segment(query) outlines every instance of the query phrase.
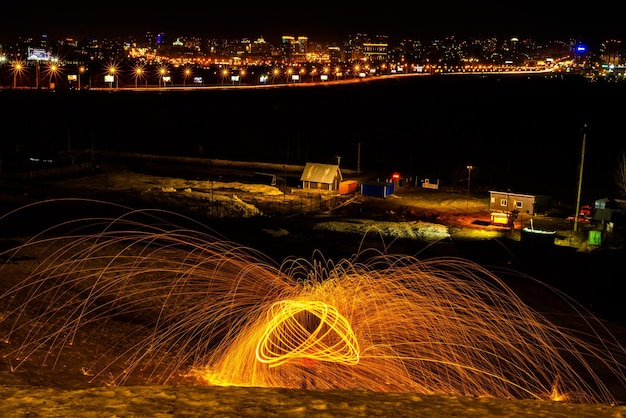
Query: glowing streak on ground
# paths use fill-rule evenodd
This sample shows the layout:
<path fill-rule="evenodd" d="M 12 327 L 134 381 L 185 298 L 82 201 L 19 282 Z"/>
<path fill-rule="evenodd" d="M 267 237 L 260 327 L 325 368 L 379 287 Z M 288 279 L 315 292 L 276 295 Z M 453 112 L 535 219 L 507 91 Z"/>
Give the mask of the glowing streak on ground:
<path fill-rule="evenodd" d="M 183 374 L 198 376 L 201 384 L 330 389 L 335 388 L 513 398 L 558 398 L 591 403 L 613 403 L 616 399 L 602 379 L 609 376 L 624 387 L 624 348 L 595 318 L 570 299 L 547 286 L 541 288 L 559 296 L 573 309 L 571 318 L 587 328 L 563 329 L 530 308 L 497 275 L 467 260 L 448 258 L 421 260 L 411 256 L 363 252 L 350 259 L 333 262 L 315 253 L 312 261 L 288 259 L 277 265 L 262 253 L 223 239 L 211 230 L 181 217 L 173 224 L 173 214 L 162 211 L 132 211 L 124 208 L 118 218 L 72 220 L 0 254 L 6 262 L 0 268 L 3 284 L 14 278 L 11 272 L 13 257 L 35 258 L 31 270 L 0 296 L 0 329 L 4 341 L 3 356 L 11 359 L 11 369 L 34 367 L 34 362 L 53 365 L 74 364 L 94 383 L 122 384 L 177 383 Z M 75 364 L 71 350 L 93 351 L 93 364 Z"/>
<path fill-rule="evenodd" d="M 358 342 L 347 320 L 333 307 L 318 301 L 288 301 L 278 302 L 271 306 L 267 316 L 267 328 L 257 345 L 256 357 L 260 362 L 269 364 L 271 368 L 286 363 L 289 359 L 305 358 L 318 361 L 323 361 L 354 365 L 359 363 L 359 351 Z"/>

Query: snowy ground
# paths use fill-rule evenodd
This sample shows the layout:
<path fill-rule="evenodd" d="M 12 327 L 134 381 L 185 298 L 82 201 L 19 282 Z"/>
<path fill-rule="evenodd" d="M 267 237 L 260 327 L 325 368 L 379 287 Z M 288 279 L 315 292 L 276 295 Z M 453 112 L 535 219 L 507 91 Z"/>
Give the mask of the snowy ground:
<path fill-rule="evenodd" d="M 178 417 L 334 417 L 417 417 L 440 418 L 458 417 L 503 418 L 536 417 L 553 418 L 593 418 L 610 417 L 617 418 L 626 416 L 626 407 L 616 407 L 597 405 L 581 405 L 535 400 L 517 401 L 437 395 L 422 395 L 379 393 L 368 393 L 360 391 L 331 390 L 325 391 L 229 387 L 177 386 L 134 387 L 103 387 L 80 390 L 62 390 L 51 388 L 23 387 L 0 387 L 3 408 L 0 416 L 7 417 Z"/>

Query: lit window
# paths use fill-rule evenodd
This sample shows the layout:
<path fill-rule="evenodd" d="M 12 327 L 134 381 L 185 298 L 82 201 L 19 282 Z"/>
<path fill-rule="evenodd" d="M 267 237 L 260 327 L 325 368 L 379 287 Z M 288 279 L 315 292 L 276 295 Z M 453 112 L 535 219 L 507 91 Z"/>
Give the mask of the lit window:
<path fill-rule="evenodd" d="M 501 199 L 500 204 L 501 206 L 508 207 L 508 203 L 507 199 Z"/>
<path fill-rule="evenodd" d="M 515 201 L 515 206 L 517 209 L 521 209 L 523 206 L 522 201 Z"/>

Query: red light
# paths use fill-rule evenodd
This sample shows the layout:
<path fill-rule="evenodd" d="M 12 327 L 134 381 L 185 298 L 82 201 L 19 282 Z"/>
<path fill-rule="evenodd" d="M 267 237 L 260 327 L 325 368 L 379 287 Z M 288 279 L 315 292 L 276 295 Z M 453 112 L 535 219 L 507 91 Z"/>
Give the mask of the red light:
<path fill-rule="evenodd" d="M 392 177 L 394 180 L 398 180 L 400 177 L 400 175 L 398 173 L 394 173 L 393 175 L 392 173 Z"/>

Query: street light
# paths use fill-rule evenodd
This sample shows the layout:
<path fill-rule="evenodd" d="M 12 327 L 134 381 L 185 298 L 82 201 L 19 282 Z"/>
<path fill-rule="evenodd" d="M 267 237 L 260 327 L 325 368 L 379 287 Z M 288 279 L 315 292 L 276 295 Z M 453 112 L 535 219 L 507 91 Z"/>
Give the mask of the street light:
<path fill-rule="evenodd" d="M 85 68 L 84 66 L 80 66 L 78 70 L 78 89 L 80 92 L 81 88 L 81 75 L 85 73 Z"/>
<path fill-rule="evenodd" d="M 115 82 L 116 88 L 118 88 L 118 77 L 116 77 L 116 75 L 117 69 L 115 65 L 111 64 L 108 68 L 108 72 L 111 77 L 113 77 L 113 81 L 110 82 L 110 88 L 114 87 L 113 86 L 113 82 Z"/>
<path fill-rule="evenodd" d="M 21 74 L 24 69 L 23 63 L 19 62 L 15 62 L 13 65 L 13 88 L 16 89 L 16 86 L 17 76 Z"/>
<path fill-rule="evenodd" d="M 55 85 L 57 73 L 59 70 L 58 66 L 55 64 L 51 64 L 49 67 L 48 71 L 49 75 L 49 86 L 52 87 Z"/>
<path fill-rule="evenodd" d="M 466 205 L 466 211 L 469 211 L 469 205 L 470 191 L 471 175 L 471 171 L 474 167 L 471 165 L 469 165 L 466 167 L 468 171 L 467 196 Z"/>
<path fill-rule="evenodd" d="M 135 88 L 139 87 L 138 86 L 138 79 L 142 77 L 144 73 L 143 67 L 142 65 L 138 65 L 134 68 Z M 147 85 L 147 78 L 146 80 L 146 87 Z"/>
<path fill-rule="evenodd" d="M 274 68 L 272 72 L 272 82 L 275 83 L 277 78 L 278 78 L 280 74 L 280 70 L 278 68 Z"/>
<path fill-rule="evenodd" d="M 48 82 L 48 86 L 51 90 L 55 88 L 56 79 L 60 70 L 60 68 L 56 61 L 52 61 L 47 63 L 43 73 L 43 78 L 45 82 L 47 77 Z"/>
<path fill-rule="evenodd" d="M 186 85 L 186 80 L 191 76 L 192 72 L 190 68 L 188 67 L 187 66 L 184 70 L 184 74 L 183 85 L 184 88 Z"/>
<path fill-rule="evenodd" d="M 164 79 L 167 73 L 167 69 L 165 66 L 161 66 L 159 69 L 160 79 L 160 88 L 162 84 L 162 86 L 165 87 L 165 79 Z"/>

